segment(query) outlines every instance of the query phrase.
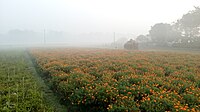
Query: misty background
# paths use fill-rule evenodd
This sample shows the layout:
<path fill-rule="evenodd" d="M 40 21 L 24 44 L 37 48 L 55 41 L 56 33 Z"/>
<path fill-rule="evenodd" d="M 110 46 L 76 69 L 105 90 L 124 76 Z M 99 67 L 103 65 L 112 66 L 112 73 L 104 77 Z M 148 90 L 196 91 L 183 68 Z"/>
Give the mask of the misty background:
<path fill-rule="evenodd" d="M 149 32 L 154 25 L 158 23 L 166 23 L 173 24 L 185 14 L 192 10 L 196 10 L 194 6 L 200 6 L 200 0 L 153 0 L 149 1 L 145 0 L 136 1 L 130 0 L 0 0 L 0 45 L 13 45 L 17 44 L 21 45 L 40 44 L 46 43 L 47 44 L 55 44 L 78 45 L 91 45 L 112 46 L 113 41 L 119 44 L 119 47 L 129 39 L 136 39 L 140 42 L 145 42 L 149 40 L 150 37 Z M 148 39 L 144 39 L 141 35 L 147 37 Z M 137 39 L 138 35 L 142 38 Z M 115 33 L 115 39 L 114 36 L 114 31 Z"/>

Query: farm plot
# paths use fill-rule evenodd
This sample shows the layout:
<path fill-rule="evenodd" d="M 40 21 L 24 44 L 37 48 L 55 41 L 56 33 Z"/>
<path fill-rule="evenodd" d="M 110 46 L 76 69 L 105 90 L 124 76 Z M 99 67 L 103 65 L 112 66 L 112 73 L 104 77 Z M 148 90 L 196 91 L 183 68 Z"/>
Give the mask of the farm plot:
<path fill-rule="evenodd" d="M 16 50 L 10 50 L 6 51 L 1 49 L 0 54 L 0 111 L 3 112 L 42 112 L 46 111 L 50 112 L 54 110 L 48 106 L 44 101 L 43 93 L 41 90 L 41 86 L 37 81 L 37 80 L 36 76 L 35 76 L 32 71 L 34 69 L 30 67 L 29 64 L 32 61 L 27 58 L 27 52 L 26 54 L 24 50 L 14 51 Z"/>
<path fill-rule="evenodd" d="M 160 111 L 158 112 L 167 111 L 199 111 L 200 109 L 200 54 L 181 53 L 169 52 L 150 52 L 134 51 L 113 50 L 91 49 L 61 49 L 34 49 L 30 50 L 30 53 L 34 59 L 38 67 L 50 84 L 52 89 L 61 96 L 62 101 L 67 105 L 71 111 L 120 111 Z"/>

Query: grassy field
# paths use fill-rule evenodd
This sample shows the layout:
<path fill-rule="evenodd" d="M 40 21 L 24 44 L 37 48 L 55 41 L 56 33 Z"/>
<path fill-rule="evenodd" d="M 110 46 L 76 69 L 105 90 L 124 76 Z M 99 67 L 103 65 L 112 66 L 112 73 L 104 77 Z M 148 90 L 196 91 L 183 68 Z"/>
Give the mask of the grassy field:
<path fill-rule="evenodd" d="M 27 53 L 23 50 L 2 50 L 1 48 L 0 55 L 0 111 L 3 112 L 46 112 L 44 111 L 50 112 L 54 112 L 53 108 L 48 105 L 45 101 L 43 89 L 43 85 L 39 81 L 38 77 L 34 70 L 34 66 L 32 66 L 31 61 L 28 57 Z"/>
<path fill-rule="evenodd" d="M 165 51 L 166 52 L 152 51 L 134 51 L 114 50 L 92 49 L 77 49 L 59 48 L 53 49 L 31 49 L 29 53 L 30 53 L 38 68 L 38 69 L 43 75 L 50 86 L 60 97 L 63 104 L 67 105 L 69 111 L 103 111 L 118 112 L 125 111 L 129 112 L 140 111 L 146 112 L 155 111 L 161 112 L 166 111 L 186 111 L 195 112 L 200 110 L 200 54 L 198 53 L 171 52 Z"/>

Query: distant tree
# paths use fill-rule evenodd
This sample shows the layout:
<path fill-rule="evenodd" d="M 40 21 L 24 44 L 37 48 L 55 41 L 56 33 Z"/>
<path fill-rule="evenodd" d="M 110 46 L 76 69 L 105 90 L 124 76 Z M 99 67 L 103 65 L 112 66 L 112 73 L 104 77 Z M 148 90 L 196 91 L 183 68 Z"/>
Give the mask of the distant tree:
<path fill-rule="evenodd" d="M 181 19 L 177 20 L 177 21 L 173 26 L 176 30 L 177 32 L 181 32 L 180 33 L 182 37 L 182 38 L 178 40 L 181 42 L 177 43 L 176 47 L 177 46 L 182 47 L 199 48 L 200 48 L 200 7 L 195 7 L 195 9 L 191 11 L 190 11 L 186 14 L 183 15 Z"/>
<path fill-rule="evenodd" d="M 136 41 L 141 42 L 148 42 L 149 40 L 147 36 L 143 35 L 139 35 L 138 37 L 137 35 Z"/>
<path fill-rule="evenodd" d="M 200 39 L 198 39 L 200 36 L 200 9 L 199 7 L 195 7 L 195 10 L 193 10 L 182 16 L 182 18 L 177 21 L 174 25 L 177 30 L 177 31 L 181 32 L 182 36 L 188 39 L 186 40 L 189 42 L 199 41 L 198 40 Z"/>
<path fill-rule="evenodd" d="M 169 33 L 167 32 L 171 29 L 170 24 L 158 23 L 156 24 L 152 27 L 151 26 L 151 31 L 150 29 L 149 33 L 153 42 L 158 42 L 159 43 L 166 42 L 166 38 L 167 38 Z"/>
<path fill-rule="evenodd" d="M 138 43 L 134 40 L 131 39 L 124 44 L 124 48 L 128 50 L 138 50 Z"/>
<path fill-rule="evenodd" d="M 173 42 L 178 41 L 178 38 L 180 38 L 180 33 L 176 32 L 170 24 L 164 23 L 158 23 L 154 25 L 149 32 L 149 34 L 152 40 L 152 42 L 157 43 L 157 45 L 160 45 L 165 46 L 169 43 Z"/>

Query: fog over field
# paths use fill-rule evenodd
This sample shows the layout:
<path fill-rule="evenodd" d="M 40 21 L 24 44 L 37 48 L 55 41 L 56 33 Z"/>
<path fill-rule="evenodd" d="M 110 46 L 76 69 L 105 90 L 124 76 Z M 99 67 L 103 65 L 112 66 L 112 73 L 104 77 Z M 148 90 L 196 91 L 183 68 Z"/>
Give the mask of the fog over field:
<path fill-rule="evenodd" d="M 31 44 L 57 44 L 59 43 L 71 45 L 102 45 L 104 46 L 112 44 L 114 40 L 118 41 L 123 40 L 121 43 L 130 39 L 135 39 L 139 35 L 143 34 L 144 35 L 148 34 L 152 26 L 157 23 L 167 23 L 171 24 L 181 18 L 182 16 L 190 11 L 195 9 L 194 6 L 200 6 L 200 0 L 153 0 L 149 1 L 145 0 L 136 1 L 130 0 L 0 0 L 0 45 L 11 44 L 20 44 L 24 45 Z M 114 31 L 115 33 L 115 40 L 114 37 Z"/>
<path fill-rule="evenodd" d="M 200 0 L 0 0 L 0 112 L 176 112 L 200 112 L 200 26 Z"/>

